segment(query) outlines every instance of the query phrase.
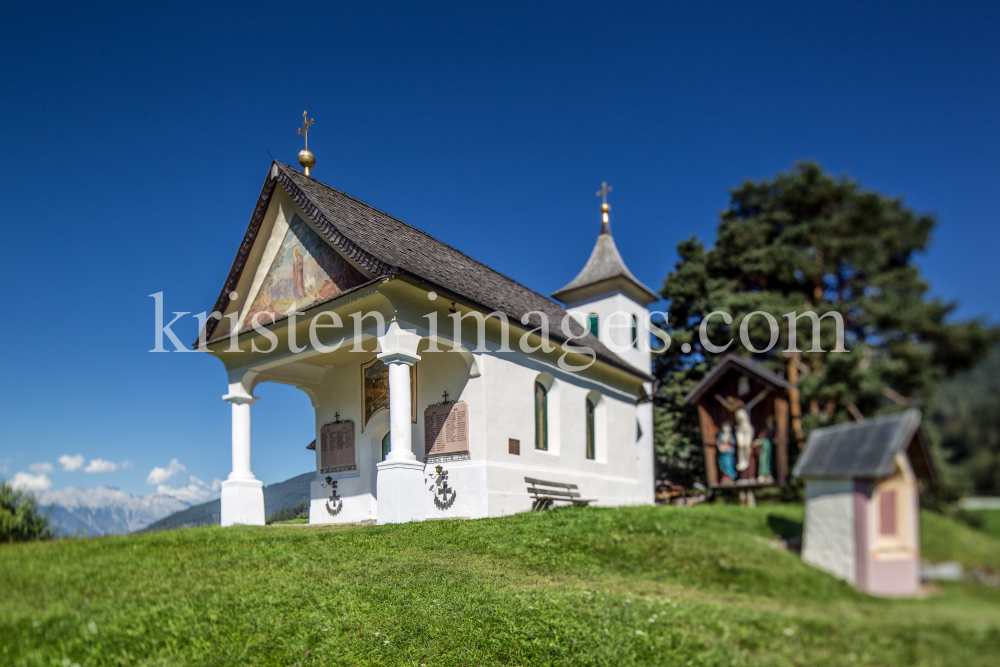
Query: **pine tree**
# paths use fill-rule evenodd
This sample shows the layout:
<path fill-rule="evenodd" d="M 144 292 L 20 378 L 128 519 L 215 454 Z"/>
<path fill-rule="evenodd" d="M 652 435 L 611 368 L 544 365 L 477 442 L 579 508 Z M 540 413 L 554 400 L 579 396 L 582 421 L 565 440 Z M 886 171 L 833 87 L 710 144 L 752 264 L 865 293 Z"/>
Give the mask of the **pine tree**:
<path fill-rule="evenodd" d="M 913 258 L 928 247 L 935 222 L 931 216 L 912 212 L 902 201 L 865 190 L 849 178 L 834 179 L 813 163 L 802 163 L 770 180 L 747 182 L 731 192 L 730 206 L 721 215 L 715 246 L 708 251 L 695 237 L 678 244 L 679 261 L 665 279 L 661 293 L 669 302 L 670 347 L 656 358 L 654 371 L 660 382 L 656 398 L 656 448 L 662 473 L 676 481 L 704 474 L 696 411 L 683 403 L 683 396 L 722 357 L 703 348 L 698 327 L 711 312 L 722 311 L 733 318 L 730 325 L 716 314 L 706 328 L 710 342 L 717 347 L 733 341 L 728 350 L 750 357 L 798 383 L 800 397 L 792 397 L 792 436 L 800 447 L 811 428 L 930 403 L 941 378 L 972 365 L 988 353 L 999 333 L 980 321 L 958 322 L 948 320 L 956 305 L 932 298 Z M 758 310 L 771 315 L 778 324 L 778 342 L 764 353 L 749 352 L 741 341 L 740 326 L 746 316 Z M 746 329 L 751 347 L 764 351 L 771 339 L 771 328 L 763 315 L 754 315 Z M 789 312 L 800 315 L 809 310 L 822 318 L 819 351 L 813 351 L 813 325 L 805 316 L 797 321 L 794 346 L 789 347 Z M 836 346 L 835 316 L 842 318 L 845 352 L 832 352 Z M 681 351 L 684 342 L 692 346 L 689 354 Z"/>

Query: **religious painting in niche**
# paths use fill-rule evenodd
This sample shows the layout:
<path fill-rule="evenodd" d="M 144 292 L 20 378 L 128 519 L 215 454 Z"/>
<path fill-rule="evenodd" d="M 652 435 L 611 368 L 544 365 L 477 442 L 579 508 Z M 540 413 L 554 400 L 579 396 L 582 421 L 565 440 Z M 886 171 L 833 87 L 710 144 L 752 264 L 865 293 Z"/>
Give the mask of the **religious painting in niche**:
<path fill-rule="evenodd" d="M 425 456 L 469 452 L 469 427 L 468 404 L 463 401 L 448 403 L 427 407 L 424 412 Z"/>
<path fill-rule="evenodd" d="M 366 278 L 344 258 L 335 251 L 298 215 L 294 215 L 268 272 L 244 321 L 243 331 L 252 328 L 254 314 L 263 313 L 271 317 L 260 317 L 258 321 L 265 324 L 284 315 L 293 309 L 301 311 L 315 304 L 331 299 L 346 290 L 366 282 Z"/>
<path fill-rule="evenodd" d="M 389 408 L 389 390 L 388 367 L 382 360 L 376 359 L 361 366 L 361 375 L 364 427 L 368 424 L 372 416 L 380 410 Z M 416 407 L 417 401 L 416 364 L 410 366 L 411 408 L 411 423 L 417 423 L 417 414 Z"/>

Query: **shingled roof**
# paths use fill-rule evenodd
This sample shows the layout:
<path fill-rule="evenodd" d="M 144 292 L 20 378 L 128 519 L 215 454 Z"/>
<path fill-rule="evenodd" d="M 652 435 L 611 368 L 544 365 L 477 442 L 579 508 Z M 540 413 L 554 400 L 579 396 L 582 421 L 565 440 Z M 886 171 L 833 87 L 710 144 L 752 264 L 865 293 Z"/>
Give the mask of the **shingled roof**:
<path fill-rule="evenodd" d="M 575 302 L 575 296 L 584 292 L 585 288 L 606 285 L 610 289 L 616 288 L 616 283 L 632 296 L 647 305 L 662 298 L 640 282 L 630 271 L 625 264 L 616 246 L 608 222 L 603 222 L 596 243 L 588 260 L 581 272 L 568 284 L 551 295 L 564 303 Z"/>
<path fill-rule="evenodd" d="M 685 403 L 695 403 L 710 389 L 716 384 L 729 369 L 734 369 L 740 373 L 756 379 L 765 385 L 773 389 L 782 388 L 795 388 L 796 385 L 758 364 L 743 358 L 734 353 L 728 353 L 684 398 Z"/>
<path fill-rule="evenodd" d="M 308 216 L 329 243 L 379 278 L 407 274 L 486 310 L 503 312 L 515 323 L 532 310 L 544 313 L 549 321 L 551 339 L 565 343 L 560 327 L 566 311 L 556 303 L 423 232 L 365 203 L 309 177 L 287 165 L 275 161 L 270 170 L 242 244 L 214 309 L 222 311 L 243 270 L 274 189 L 279 184 Z M 594 350 L 598 359 L 648 381 L 652 377 L 621 359 L 590 333 L 574 341 L 575 345 L 589 347 Z M 585 327 L 572 318 L 570 326 L 574 336 L 584 333 Z M 207 335 L 210 341 L 217 321 L 209 319 Z M 540 318 L 532 315 L 528 326 L 540 326 Z"/>
<path fill-rule="evenodd" d="M 813 430 L 793 471 L 793 475 L 804 478 L 883 478 L 895 472 L 895 456 L 901 451 L 908 453 L 914 472 L 920 477 L 933 478 L 935 473 L 921 427 L 921 415 L 920 410 L 912 409 L 900 413 L 853 423 L 847 423 Z"/>

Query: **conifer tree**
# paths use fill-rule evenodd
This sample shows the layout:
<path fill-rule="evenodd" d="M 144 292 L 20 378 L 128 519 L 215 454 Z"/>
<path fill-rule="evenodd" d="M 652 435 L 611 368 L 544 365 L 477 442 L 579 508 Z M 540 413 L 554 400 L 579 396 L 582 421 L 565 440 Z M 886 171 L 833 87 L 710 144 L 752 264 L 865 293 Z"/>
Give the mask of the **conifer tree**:
<path fill-rule="evenodd" d="M 800 395 L 792 397 L 792 460 L 811 428 L 903 409 L 928 406 L 941 379 L 976 362 L 988 353 L 999 332 L 980 321 L 957 322 L 949 318 L 956 305 L 932 298 L 913 258 L 928 248 L 935 219 L 908 209 L 901 200 L 867 190 L 848 178 L 834 179 L 813 163 L 802 163 L 768 181 L 748 181 L 731 192 L 730 206 L 721 215 L 715 246 L 708 250 L 694 237 L 678 244 L 679 261 L 665 279 L 661 293 L 669 302 L 668 329 L 673 343 L 655 358 L 654 371 L 660 382 L 656 397 L 656 446 L 661 473 L 682 484 L 704 476 L 696 410 L 683 404 L 683 397 L 722 356 L 703 348 L 698 326 L 709 313 L 721 311 L 732 318 L 730 325 L 716 314 L 706 328 L 711 345 L 721 346 L 732 340 L 727 352 L 737 352 L 798 383 Z M 741 341 L 740 323 L 754 311 L 769 313 L 778 324 L 778 341 L 766 353 L 750 353 Z M 753 349 L 764 350 L 771 340 L 771 328 L 763 315 L 751 317 L 746 332 Z M 818 349 L 814 347 L 813 326 L 807 316 L 796 320 L 794 345 L 789 347 L 789 313 L 800 315 L 808 310 L 822 317 Z M 836 352 L 836 317 L 842 318 L 845 352 Z M 691 346 L 690 353 L 681 352 L 684 342 Z"/>

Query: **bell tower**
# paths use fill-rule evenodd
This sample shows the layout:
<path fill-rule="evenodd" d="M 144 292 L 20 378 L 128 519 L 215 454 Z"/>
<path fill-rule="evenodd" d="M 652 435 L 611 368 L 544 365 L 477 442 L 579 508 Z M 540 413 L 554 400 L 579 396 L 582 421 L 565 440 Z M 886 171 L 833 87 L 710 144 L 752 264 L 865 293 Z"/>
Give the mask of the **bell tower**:
<path fill-rule="evenodd" d="M 649 304 L 659 300 L 660 296 L 641 283 L 626 267 L 611 235 L 607 195 L 613 188 L 604 182 L 596 195 L 602 198 L 601 210 L 602 222 L 595 246 L 583 269 L 569 284 L 553 293 L 553 297 L 564 303 L 567 311 L 573 314 L 597 336 L 599 340 L 631 365 L 646 373 L 651 371 L 651 352 L 649 336 L 644 327 Z"/>

